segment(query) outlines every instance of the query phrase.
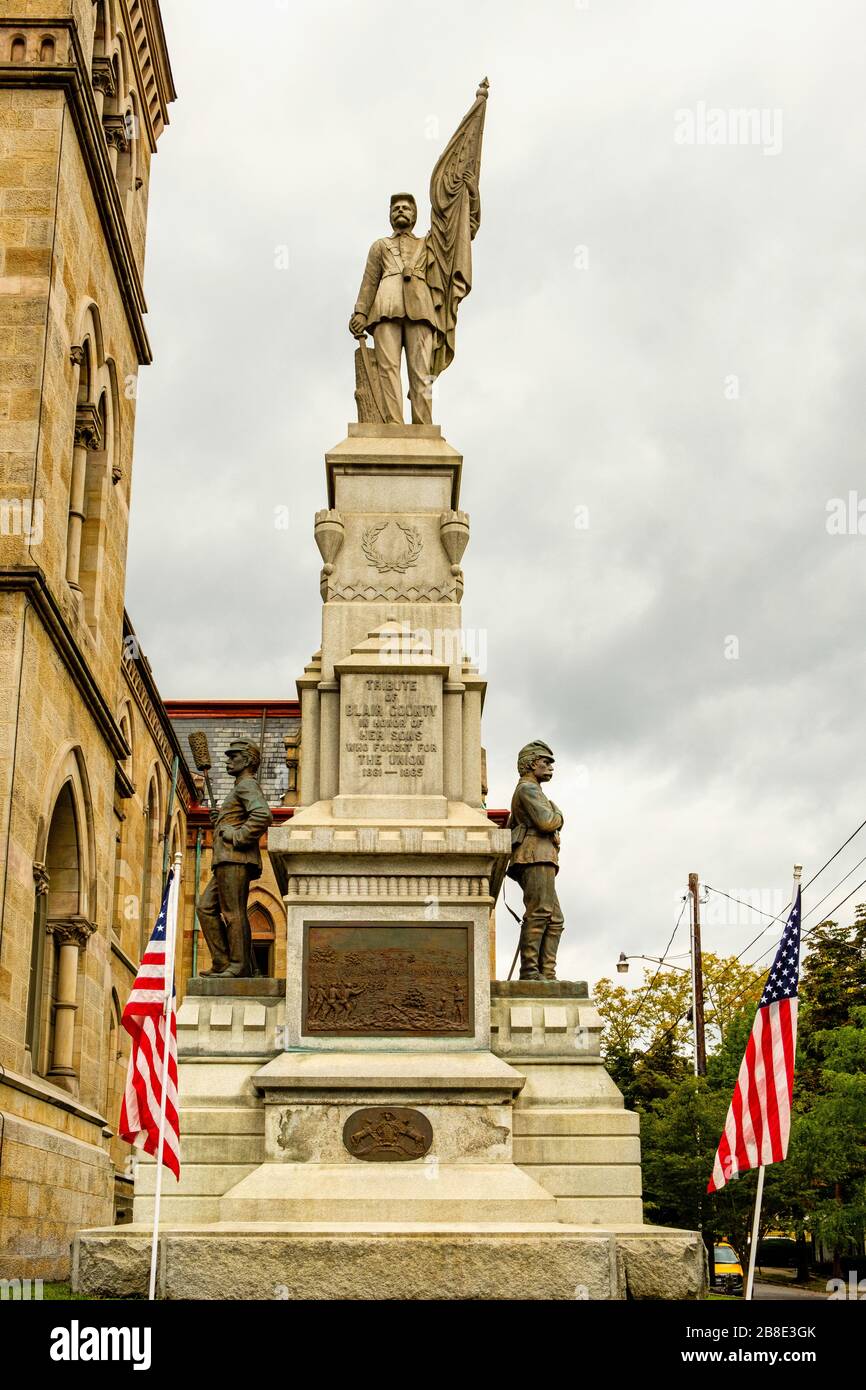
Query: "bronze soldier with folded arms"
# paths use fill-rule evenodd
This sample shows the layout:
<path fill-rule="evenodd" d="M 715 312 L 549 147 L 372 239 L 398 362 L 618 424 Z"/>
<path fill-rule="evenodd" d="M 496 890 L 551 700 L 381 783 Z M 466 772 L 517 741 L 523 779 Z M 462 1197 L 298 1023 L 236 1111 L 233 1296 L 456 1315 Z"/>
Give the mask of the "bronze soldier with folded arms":
<path fill-rule="evenodd" d="M 554 883 L 558 869 L 559 832 L 563 824 L 563 812 L 543 793 L 541 784 L 551 780 L 555 758 L 547 743 L 537 740 L 523 747 L 518 756 L 519 780 L 513 796 L 509 820 L 512 836 L 512 855 L 506 874 L 521 884 L 524 900 L 524 914 L 520 937 L 521 980 L 555 980 L 557 950 L 564 923 Z"/>

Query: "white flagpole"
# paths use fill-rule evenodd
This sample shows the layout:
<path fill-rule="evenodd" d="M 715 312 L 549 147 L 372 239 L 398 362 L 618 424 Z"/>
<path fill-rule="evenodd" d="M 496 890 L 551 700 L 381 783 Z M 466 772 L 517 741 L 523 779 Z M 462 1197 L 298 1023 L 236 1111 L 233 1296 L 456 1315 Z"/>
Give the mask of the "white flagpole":
<path fill-rule="evenodd" d="M 752 1300 L 760 1218 L 763 1194 L 765 1170 L 763 1163 L 758 1170 L 758 1178 L 751 1236 L 747 1284 L 745 1296 L 746 1300 Z"/>
<path fill-rule="evenodd" d="M 750 1246 L 748 1272 L 745 1299 L 752 1300 L 760 1218 L 764 1187 L 765 1167 L 762 1163 L 759 1168 Z M 794 865 L 792 907 L 796 900 L 802 872 L 802 865 Z"/>
<path fill-rule="evenodd" d="M 156 1159 L 156 1181 L 149 1288 L 148 1301 L 155 1301 L 159 1225 L 168 1085 L 169 1039 L 169 1015 L 173 998 L 175 967 L 175 949 L 182 856 L 179 851 L 174 857 L 173 875 L 168 898 L 166 918 L 166 955 L 165 996 L 163 1006 L 164 1038 L 160 1116 L 158 1144 Z"/>

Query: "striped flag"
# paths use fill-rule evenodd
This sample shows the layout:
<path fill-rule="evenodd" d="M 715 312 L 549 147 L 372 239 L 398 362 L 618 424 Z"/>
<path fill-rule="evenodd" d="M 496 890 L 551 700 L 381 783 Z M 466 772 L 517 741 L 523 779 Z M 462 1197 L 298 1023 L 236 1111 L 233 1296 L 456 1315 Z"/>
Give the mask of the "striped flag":
<path fill-rule="evenodd" d="M 133 1040 L 119 1126 L 119 1137 L 153 1156 L 158 1154 L 160 1119 L 166 1051 L 168 1056 L 163 1163 L 180 1179 L 180 1164 L 176 1016 L 173 959 L 168 959 L 167 939 L 173 943 L 176 938 L 178 895 L 174 869 L 169 875 L 159 915 L 121 1019 L 122 1024 Z"/>
<path fill-rule="evenodd" d="M 801 910 L 801 893 L 799 888 L 772 966 L 766 981 L 740 1071 L 707 1191 L 715 1192 L 747 1170 L 786 1159 L 789 1138 L 797 1027 Z"/>

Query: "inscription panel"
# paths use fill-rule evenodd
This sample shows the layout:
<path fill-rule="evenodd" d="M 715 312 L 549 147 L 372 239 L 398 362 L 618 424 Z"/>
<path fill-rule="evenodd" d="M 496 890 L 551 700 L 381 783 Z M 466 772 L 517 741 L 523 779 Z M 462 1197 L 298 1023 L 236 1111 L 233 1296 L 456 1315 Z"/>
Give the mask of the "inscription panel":
<path fill-rule="evenodd" d="M 442 794 L 442 678 L 432 674 L 382 674 L 348 673 L 341 677 L 341 732 L 340 789 L 343 794 L 380 795 Z"/>
<path fill-rule="evenodd" d="M 304 1016 L 304 1034 L 339 1036 L 471 1036 L 474 1031 L 473 1002 L 473 927 L 471 923 L 305 923 L 303 978 Z"/>

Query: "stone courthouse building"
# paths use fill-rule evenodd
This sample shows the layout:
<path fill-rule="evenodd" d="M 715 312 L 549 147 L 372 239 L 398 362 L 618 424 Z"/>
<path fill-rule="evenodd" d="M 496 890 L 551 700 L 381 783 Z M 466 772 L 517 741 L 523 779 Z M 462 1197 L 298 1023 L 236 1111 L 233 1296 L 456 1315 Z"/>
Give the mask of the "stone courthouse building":
<path fill-rule="evenodd" d="M 128 1205 L 129 1149 L 114 1138 L 128 1054 L 119 1016 L 155 916 L 166 856 L 184 844 L 193 783 L 123 604 L 138 369 L 150 361 L 142 281 L 151 162 L 175 95 L 158 0 L 0 0 L 0 905 L 0 1276 L 63 1277 L 69 1269 L 69 1243 L 76 1228 L 109 1222 Z"/>

